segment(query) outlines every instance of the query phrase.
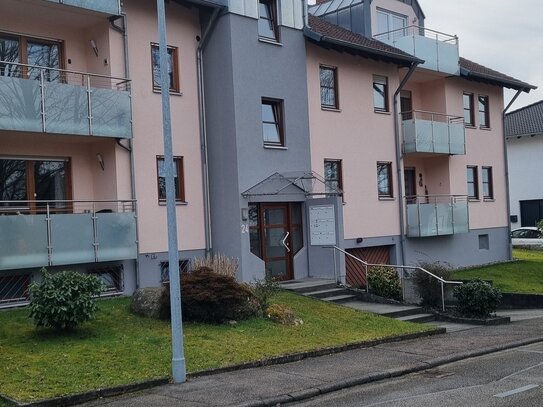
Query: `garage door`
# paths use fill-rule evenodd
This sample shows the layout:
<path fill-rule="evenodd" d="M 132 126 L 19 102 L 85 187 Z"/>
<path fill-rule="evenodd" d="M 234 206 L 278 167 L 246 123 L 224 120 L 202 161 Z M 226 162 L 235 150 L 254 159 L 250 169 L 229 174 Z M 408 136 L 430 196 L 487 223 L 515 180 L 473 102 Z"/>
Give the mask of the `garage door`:
<path fill-rule="evenodd" d="M 536 226 L 537 222 L 543 218 L 543 200 L 529 200 L 525 201 L 520 201 L 521 217 L 521 227 L 530 226 Z"/>
<path fill-rule="evenodd" d="M 392 246 L 378 246 L 369 248 L 349 249 L 345 250 L 350 254 L 371 264 L 390 264 L 390 250 Z M 365 268 L 363 264 L 348 256 L 345 256 L 346 266 L 346 280 L 347 284 L 358 287 L 366 287 Z"/>

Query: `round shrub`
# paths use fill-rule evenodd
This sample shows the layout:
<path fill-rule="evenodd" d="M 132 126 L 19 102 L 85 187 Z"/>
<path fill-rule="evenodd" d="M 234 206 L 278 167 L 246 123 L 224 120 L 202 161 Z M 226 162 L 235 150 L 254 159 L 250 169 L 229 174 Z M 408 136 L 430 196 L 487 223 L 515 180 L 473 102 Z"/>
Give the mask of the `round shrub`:
<path fill-rule="evenodd" d="M 205 266 L 191 272 L 181 274 L 181 286 L 182 316 L 184 321 L 192 322 L 221 323 L 231 320 L 241 320 L 253 317 L 258 308 L 250 305 L 255 302 L 250 289 L 246 286 L 237 282 L 233 277 L 216 273 Z M 169 311 L 170 298 L 169 287 L 168 285 L 163 300 Z"/>
<path fill-rule="evenodd" d="M 30 317 L 34 319 L 34 323 L 38 327 L 52 328 L 58 330 L 70 330 L 82 323 L 93 319 L 97 310 L 97 305 L 95 299 L 105 288 L 102 282 L 97 276 L 77 273 L 72 271 L 63 271 L 52 275 L 43 269 L 43 281 L 31 284 L 29 288 L 30 298 Z"/>
<path fill-rule="evenodd" d="M 436 279 L 420 270 L 416 270 L 413 275 L 413 279 L 417 292 L 421 299 L 421 305 L 425 306 L 434 307 L 438 306 L 442 303 L 441 292 L 441 283 Z M 420 263 L 420 267 L 445 280 L 449 280 L 452 273 L 452 270 L 447 266 L 440 263 Z"/>
<path fill-rule="evenodd" d="M 500 303 L 502 296 L 500 290 L 490 285 L 490 284 L 479 279 L 475 279 L 454 288 L 454 295 L 458 302 L 458 311 L 463 315 L 467 317 L 482 318 L 486 318 L 496 311 L 497 308 Z"/>
<path fill-rule="evenodd" d="M 400 301 L 402 300 L 402 290 L 399 277 L 395 269 L 391 267 L 379 266 L 369 268 L 368 273 L 368 279 L 370 291 L 379 296 Z"/>

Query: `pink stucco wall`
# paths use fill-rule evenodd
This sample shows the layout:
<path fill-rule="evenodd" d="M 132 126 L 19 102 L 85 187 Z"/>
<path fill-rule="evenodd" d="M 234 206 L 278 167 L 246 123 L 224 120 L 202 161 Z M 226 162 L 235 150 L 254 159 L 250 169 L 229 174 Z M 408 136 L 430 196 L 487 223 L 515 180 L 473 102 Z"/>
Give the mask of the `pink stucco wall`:
<path fill-rule="evenodd" d="M 163 145 L 161 95 L 152 91 L 151 42 L 158 42 L 155 3 L 144 0 L 126 0 L 123 5 L 128 16 L 130 67 L 131 78 L 133 82 L 134 152 L 136 163 L 136 188 L 139 212 L 139 236 L 141 253 L 167 251 L 166 220 L 166 207 L 158 204 L 156 155 L 163 155 Z M 196 36 L 201 35 L 197 8 L 190 9 L 171 2 L 167 6 L 168 45 L 178 47 L 181 94 L 170 96 L 172 119 L 173 155 L 184 157 L 185 186 L 185 194 L 188 204 L 177 206 L 178 226 L 178 236 L 181 250 L 204 248 L 204 224 L 202 178 L 199 133 L 196 65 Z"/>
<path fill-rule="evenodd" d="M 389 106 L 392 111 L 392 95 L 398 84 L 398 74 L 395 66 L 322 49 L 311 44 L 307 44 L 307 65 L 312 168 L 316 172 L 323 175 L 324 167 L 324 159 L 342 159 L 344 199 L 344 234 L 346 239 L 361 237 L 373 237 L 399 234 L 398 195 L 396 189 L 396 177 L 394 127 L 391 113 L 374 113 L 372 81 L 374 74 L 389 76 Z M 321 110 L 319 68 L 320 64 L 337 67 L 338 73 L 340 111 Z M 379 200 L 377 188 L 377 161 L 393 162 L 393 182 L 394 198 L 389 200 Z"/>

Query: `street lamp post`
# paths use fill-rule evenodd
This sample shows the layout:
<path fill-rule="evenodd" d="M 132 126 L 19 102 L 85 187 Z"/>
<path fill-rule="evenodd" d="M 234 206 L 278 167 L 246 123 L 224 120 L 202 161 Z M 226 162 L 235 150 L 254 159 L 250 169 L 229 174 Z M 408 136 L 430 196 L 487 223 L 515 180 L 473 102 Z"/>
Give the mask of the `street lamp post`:
<path fill-rule="evenodd" d="M 172 375 L 174 383 L 182 383 L 186 381 L 186 371 L 183 344 L 183 331 L 181 309 L 181 299 L 177 231 L 175 190 L 174 179 L 174 167 L 172 141 L 171 119 L 169 90 L 168 59 L 166 35 L 165 0 L 157 0 L 157 5 L 159 40 L 160 71 L 164 146 L 164 161 L 166 192 L 167 214 L 168 248 L 170 292 L 172 340 Z"/>

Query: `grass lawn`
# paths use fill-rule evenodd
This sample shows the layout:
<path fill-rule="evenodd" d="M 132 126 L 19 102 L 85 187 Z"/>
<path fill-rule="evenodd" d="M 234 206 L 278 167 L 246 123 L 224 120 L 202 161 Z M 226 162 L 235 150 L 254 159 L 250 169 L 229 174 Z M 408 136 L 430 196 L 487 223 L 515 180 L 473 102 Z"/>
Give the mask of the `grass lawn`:
<path fill-rule="evenodd" d="M 458 271 L 453 274 L 452 279 L 469 279 L 480 278 L 484 280 L 492 280 L 495 286 L 502 290 L 503 292 L 520 293 L 543 294 L 543 251 L 539 251 L 515 249 L 512 256 L 519 261 L 514 262 L 510 262 L 462 270 Z"/>
<path fill-rule="evenodd" d="M 100 301 L 100 310 L 95 320 L 68 334 L 58 335 L 48 330 L 35 330 L 26 309 L 14 310 L 0 312 L 0 392 L 20 401 L 29 401 L 166 376 L 170 375 L 170 323 L 136 316 L 128 313 L 129 297 Z M 299 326 L 283 326 L 267 320 L 255 319 L 232 325 L 185 324 L 185 354 L 188 372 L 193 372 L 307 350 L 424 331 L 433 327 L 402 322 L 357 311 L 280 291 L 272 301 L 287 305 L 303 319 L 304 324 Z"/>

